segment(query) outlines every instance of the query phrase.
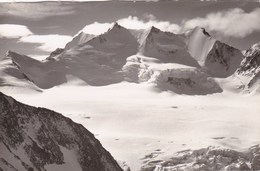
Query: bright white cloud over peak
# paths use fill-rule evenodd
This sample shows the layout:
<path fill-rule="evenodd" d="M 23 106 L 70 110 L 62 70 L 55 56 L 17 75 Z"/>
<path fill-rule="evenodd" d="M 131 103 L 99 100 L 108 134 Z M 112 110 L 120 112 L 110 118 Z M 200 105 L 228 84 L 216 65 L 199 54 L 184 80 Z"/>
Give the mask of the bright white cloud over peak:
<path fill-rule="evenodd" d="M 151 27 L 152 26 L 156 27 L 162 30 L 163 31 L 168 31 L 172 32 L 177 33 L 180 31 L 180 26 L 176 24 L 171 23 L 168 21 L 158 21 L 154 16 L 150 15 L 149 14 L 149 19 L 148 21 L 144 21 L 135 16 L 129 16 L 129 17 L 118 20 L 118 23 L 123 26 L 129 29 L 146 29 Z"/>
<path fill-rule="evenodd" d="M 184 30 L 190 29 L 195 27 L 196 26 L 205 27 L 207 30 L 219 32 L 225 36 L 236 37 L 244 37 L 250 34 L 255 31 L 260 31 L 260 8 L 256 8 L 256 9 L 248 13 L 243 10 L 239 8 L 234 8 L 236 9 L 231 9 L 227 11 L 224 11 L 213 13 L 208 14 L 206 17 L 202 18 L 200 17 L 196 18 L 186 21 L 184 21 Z"/>
<path fill-rule="evenodd" d="M 156 19 L 156 17 L 151 14 L 146 14 L 144 21 L 136 16 L 130 16 L 126 18 L 119 19 L 117 22 L 124 27 L 130 29 L 146 29 L 152 26 L 156 27 L 163 31 L 169 31 L 175 33 L 181 33 L 187 30 L 192 29 L 197 26 L 206 28 L 206 30 L 210 31 L 214 31 L 221 35 L 228 37 L 238 37 L 242 38 L 249 35 L 255 31 L 260 31 L 260 8 L 257 8 L 250 12 L 246 12 L 239 8 L 235 8 L 225 11 L 221 11 L 207 14 L 205 17 L 199 17 L 184 21 L 181 25 L 176 24 L 168 21 L 160 21 Z M 100 23 L 96 22 L 88 25 L 84 28 L 84 32 L 97 35 L 105 32 L 111 27 L 112 23 Z"/>
<path fill-rule="evenodd" d="M 25 36 L 27 36 L 33 34 L 27 27 L 23 25 L 9 24 L 0 24 L 0 38 L 4 38 L 2 37 L 9 38 L 19 38 Z"/>
<path fill-rule="evenodd" d="M 66 44 L 67 43 L 72 40 L 72 38 L 71 36 L 63 35 L 52 34 L 48 35 L 31 35 L 26 37 L 22 37 L 19 41 L 19 42 L 28 43 L 36 43 L 43 44 L 38 48 L 44 51 L 52 52 L 53 51 L 57 48 L 63 48 Z"/>
<path fill-rule="evenodd" d="M 94 22 L 94 23 L 87 25 L 79 32 L 83 31 L 85 33 L 97 35 L 99 35 L 107 31 L 112 25 L 112 23 L 104 23 Z"/>
<path fill-rule="evenodd" d="M 147 29 L 151 27 L 152 26 L 154 26 L 162 30 L 163 31 L 168 31 L 172 32 L 177 33 L 180 31 L 180 26 L 176 24 L 173 24 L 168 21 L 158 21 L 153 15 L 149 15 L 148 21 L 146 21 L 142 20 L 135 16 L 128 16 L 130 17 L 120 19 L 117 21 L 119 25 L 120 25 L 128 29 Z M 105 32 L 111 27 L 112 27 L 113 23 L 104 23 L 94 22 L 94 23 L 87 25 L 80 31 L 83 31 L 85 33 L 97 35 L 101 34 Z"/>

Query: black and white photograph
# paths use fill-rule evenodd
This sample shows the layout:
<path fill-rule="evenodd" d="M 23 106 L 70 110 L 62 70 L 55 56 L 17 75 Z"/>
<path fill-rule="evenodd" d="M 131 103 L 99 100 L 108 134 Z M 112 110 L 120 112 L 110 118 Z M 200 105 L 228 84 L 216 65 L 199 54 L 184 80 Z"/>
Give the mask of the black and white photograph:
<path fill-rule="evenodd" d="M 260 170 L 260 0 L 0 0 L 0 171 L 219 171 Z"/>

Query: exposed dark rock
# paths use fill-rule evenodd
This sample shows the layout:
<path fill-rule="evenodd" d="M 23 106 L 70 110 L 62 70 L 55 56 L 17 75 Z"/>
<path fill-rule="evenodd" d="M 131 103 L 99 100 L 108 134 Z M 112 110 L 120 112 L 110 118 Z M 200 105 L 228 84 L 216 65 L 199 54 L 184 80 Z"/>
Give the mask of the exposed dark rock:
<path fill-rule="evenodd" d="M 252 160 L 252 169 L 255 170 L 260 170 L 260 154 L 258 154 L 254 156 Z"/>
<path fill-rule="evenodd" d="M 142 166 L 142 171 L 169 171 L 176 170 L 181 171 L 188 170 L 192 171 L 207 170 L 260 170 L 260 145 L 255 146 L 248 149 L 250 150 L 243 152 L 239 152 L 234 150 L 212 147 L 204 148 L 197 150 L 191 151 L 193 150 L 187 150 L 179 152 L 173 157 L 166 161 L 161 161 L 155 158 L 153 158 L 145 163 L 143 167 Z"/>
<path fill-rule="evenodd" d="M 246 75 L 247 74 L 251 74 L 255 73 L 257 69 L 260 65 L 260 42 L 254 45 L 245 52 L 245 57 L 240 66 L 238 69 L 237 73 Z"/>
<path fill-rule="evenodd" d="M 249 91 L 249 92 L 253 91 L 254 88 L 252 87 L 255 87 L 259 89 L 259 87 L 260 81 L 259 83 L 260 77 L 260 42 L 256 44 L 255 44 L 245 52 L 245 58 L 244 58 L 236 72 L 236 76 L 242 80 L 243 86 L 244 89 Z M 242 79 L 241 78 L 242 76 Z"/>
<path fill-rule="evenodd" d="M 71 119 L 67 118 L 60 114 L 50 110 L 42 108 L 38 108 L 26 105 L 18 102 L 12 98 L 5 95 L 0 92 L 0 144 L 2 148 L 1 151 L 7 151 L 9 155 L 13 156 L 14 161 L 10 161 L 10 158 L 5 158 L 6 156 L 0 154 L 0 168 L 5 170 L 6 167 L 20 170 L 11 163 L 20 161 L 22 167 L 26 170 L 46 170 L 44 166 L 51 164 L 61 165 L 65 163 L 65 155 L 62 148 L 75 151 L 77 155 L 77 160 L 83 171 L 116 171 L 122 170 L 110 154 L 110 153 L 105 150 L 97 139 L 95 139 L 94 135 L 84 128 L 82 125 L 74 123 Z M 27 160 L 21 154 L 21 149 L 26 154 Z"/>
<path fill-rule="evenodd" d="M 216 41 L 212 48 L 207 56 L 205 63 L 205 67 L 210 75 L 214 76 L 215 77 L 226 77 L 231 75 L 236 71 L 240 64 L 243 58 L 243 56 L 241 52 L 237 49 L 219 41 Z"/>
<path fill-rule="evenodd" d="M 60 54 L 65 50 L 61 48 L 57 48 L 55 51 L 51 52 L 51 53 L 48 58 L 51 58 Z"/>

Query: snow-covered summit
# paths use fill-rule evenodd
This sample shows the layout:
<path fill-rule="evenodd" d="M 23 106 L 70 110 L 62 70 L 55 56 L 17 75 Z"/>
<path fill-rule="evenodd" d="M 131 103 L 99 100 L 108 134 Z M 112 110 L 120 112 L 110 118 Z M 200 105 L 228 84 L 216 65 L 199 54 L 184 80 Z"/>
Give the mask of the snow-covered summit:
<path fill-rule="evenodd" d="M 63 49 L 67 49 L 66 50 L 71 48 L 80 44 L 85 43 L 90 40 L 94 37 L 96 36 L 94 35 L 85 33 L 82 31 L 80 32 L 74 36 L 72 40 L 66 44 L 65 48 Z"/>
<path fill-rule="evenodd" d="M 81 31 L 76 34 L 71 41 L 66 44 L 65 49 L 66 50 L 88 42 L 89 41 L 93 39 L 98 39 L 99 37 L 100 42 L 104 42 L 106 41 L 104 37 L 103 39 L 101 38 L 105 36 L 103 35 L 113 34 L 117 34 L 118 32 L 122 32 L 124 30 L 126 31 L 127 29 L 120 25 L 116 22 L 114 22 L 109 29 L 105 32 L 99 35 L 95 35 L 83 32 L 85 31 L 83 30 Z"/>
<path fill-rule="evenodd" d="M 115 30 L 118 29 L 124 28 L 124 27 L 120 25 L 116 22 L 114 22 L 111 27 L 111 28 L 108 29 L 108 31 L 115 29 Z"/>
<path fill-rule="evenodd" d="M 151 34 L 152 33 L 160 33 L 158 32 L 162 31 L 154 26 L 152 26 L 149 28 Z"/>
<path fill-rule="evenodd" d="M 146 30 L 145 30 L 140 41 L 139 53 L 146 56 L 154 57 L 165 63 L 175 63 L 187 65 L 192 66 L 199 66 L 196 60 L 193 59 L 187 51 L 186 49 L 185 38 L 183 35 L 177 35 L 173 33 L 168 32 L 164 32 L 154 27 L 152 27 Z"/>
<path fill-rule="evenodd" d="M 108 31 L 102 34 L 97 36 L 85 43 L 86 45 L 90 45 L 98 49 L 100 48 L 109 49 L 119 50 L 121 48 L 119 47 L 127 46 L 129 47 L 129 51 L 134 50 L 136 50 L 135 51 L 131 53 L 136 53 L 138 45 L 138 43 L 135 36 L 127 29 L 117 23 L 114 23 L 111 28 L 108 29 Z"/>

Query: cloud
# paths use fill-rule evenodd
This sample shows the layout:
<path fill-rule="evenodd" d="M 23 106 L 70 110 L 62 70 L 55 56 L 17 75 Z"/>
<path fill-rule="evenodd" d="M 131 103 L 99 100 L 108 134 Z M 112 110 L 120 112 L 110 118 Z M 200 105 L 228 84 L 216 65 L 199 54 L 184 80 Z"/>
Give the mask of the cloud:
<path fill-rule="evenodd" d="M 87 25 L 79 32 L 83 31 L 85 33 L 97 35 L 99 35 L 107 31 L 112 25 L 112 23 L 104 23 L 94 22 L 94 23 Z"/>
<path fill-rule="evenodd" d="M 41 61 L 47 58 L 49 56 L 47 55 L 41 55 L 33 54 L 29 54 L 27 55 L 34 59 Z"/>
<path fill-rule="evenodd" d="M 209 31 L 213 31 L 218 32 L 224 35 L 225 36 L 234 37 L 238 37 L 242 38 L 254 32 L 255 31 L 260 31 L 260 8 L 256 8 L 256 9 L 248 13 L 243 10 L 239 8 L 235 8 L 227 11 L 223 11 L 214 13 L 211 13 L 207 15 L 203 18 L 195 18 L 184 22 L 183 26 L 183 30 L 191 29 L 197 26 L 206 28 Z"/>
<path fill-rule="evenodd" d="M 145 13 L 143 16 L 145 16 L 143 17 L 149 20 L 156 20 L 156 17 L 152 14 Z"/>
<path fill-rule="evenodd" d="M 0 15 L 11 15 L 16 16 L 33 19 L 37 19 L 44 18 L 52 16 L 60 16 L 74 14 L 75 12 L 75 8 L 74 10 L 73 6 L 69 6 L 63 3 L 55 3 L 48 2 L 44 3 L 5 3 L 1 4 L 0 9 Z"/>
<path fill-rule="evenodd" d="M 168 31 L 176 33 L 178 33 L 180 30 L 181 29 L 179 25 L 170 23 L 169 21 L 158 21 L 153 15 L 150 14 L 145 16 L 145 18 L 149 20 L 147 21 L 142 20 L 135 16 L 130 16 L 126 18 L 119 19 L 117 22 L 122 26 L 128 29 L 147 29 L 152 26 L 154 26 L 162 30 L 163 31 Z M 113 24 L 114 23 L 104 23 L 94 22 L 94 23 L 87 25 L 83 28 L 80 32 L 82 31 L 86 33 L 91 34 L 98 35 L 103 33 L 107 31 Z"/>
<path fill-rule="evenodd" d="M 57 48 L 63 48 L 66 44 L 67 43 L 72 40 L 72 38 L 71 36 L 63 35 L 52 34 L 48 35 L 32 35 L 25 37 L 20 38 L 19 41 L 19 42 L 26 43 L 38 43 L 42 45 L 38 47 L 42 50 L 45 51 L 51 52 L 53 51 Z"/>
<path fill-rule="evenodd" d="M 168 21 L 159 21 L 152 15 L 147 15 L 148 21 L 146 21 L 142 20 L 135 16 L 129 16 L 129 17 L 118 20 L 118 23 L 123 26 L 129 29 L 146 29 L 152 26 L 156 27 L 163 31 L 168 31 L 176 33 L 178 33 L 180 30 L 181 29 L 179 25 L 171 23 Z"/>
<path fill-rule="evenodd" d="M 0 24 L 0 38 L 4 38 L 2 37 L 9 38 L 19 38 L 25 36 L 31 35 L 32 33 L 27 27 L 23 25 L 7 24 Z"/>
<path fill-rule="evenodd" d="M 63 48 L 66 44 L 67 43 L 72 40 L 72 37 L 67 35 L 59 35 L 55 34 L 45 35 L 34 35 L 28 27 L 24 25 L 8 24 L 0 24 L 0 38 L 16 39 L 20 39 L 18 41 L 18 43 L 29 43 L 40 44 L 40 46 L 38 48 L 43 51 L 50 52 L 51 52 L 57 48 L 59 48 L 57 47 Z"/>

